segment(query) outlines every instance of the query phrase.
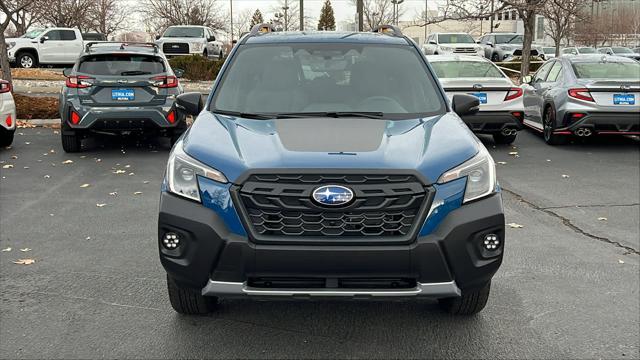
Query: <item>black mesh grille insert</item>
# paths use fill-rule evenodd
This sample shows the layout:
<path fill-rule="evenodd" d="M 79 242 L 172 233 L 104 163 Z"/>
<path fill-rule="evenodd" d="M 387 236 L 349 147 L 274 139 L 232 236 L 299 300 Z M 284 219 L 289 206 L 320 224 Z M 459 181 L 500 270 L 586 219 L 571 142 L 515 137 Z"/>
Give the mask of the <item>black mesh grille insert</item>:
<path fill-rule="evenodd" d="M 417 225 L 424 217 L 424 211 L 430 201 L 430 189 L 426 187 L 413 175 L 370 175 L 328 174 L 267 174 L 251 175 L 241 186 L 235 188 L 235 195 L 241 204 L 245 221 L 250 226 L 252 235 L 258 240 L 267 241 L 275 241 L 294 238 L 324 240 L 331 238 L 346 241 L 358 239 L 365 241 L 375 237 L 381 240 L 406 241 L 414 235 Z M 348 206 L 335 208 L 325 207 L 312 201 L 312 192 L 321 185 L 339 185 L 347 187 L 353 191 L 354 199 Z"/>
<path fill-rule="evenodd" d="M 189 54 L 189 44 L 185 43 L 164 43 L 163 46 L 163 52 L 166 54 Z"/>

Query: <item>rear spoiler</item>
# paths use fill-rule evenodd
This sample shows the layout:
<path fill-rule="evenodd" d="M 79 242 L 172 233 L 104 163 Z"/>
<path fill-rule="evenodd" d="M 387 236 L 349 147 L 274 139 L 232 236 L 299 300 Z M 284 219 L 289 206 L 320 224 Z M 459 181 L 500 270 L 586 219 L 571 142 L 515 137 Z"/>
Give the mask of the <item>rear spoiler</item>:
<path fill-rule="evenodd" d="M 85 44 L 85 52 L 90 53 L 92 48 L 96 45 L 105 45 L 103 44 L 112 45 L 120 45 L 120 50 L 125 50 L 126 47 L 128 47 L 152 48 L 155 53 L 159 53 L 159 47 L 157 44 L 148 42 L 118 42 L 96 41 L 92 41 L 94 42 L 89 42 Z"/>

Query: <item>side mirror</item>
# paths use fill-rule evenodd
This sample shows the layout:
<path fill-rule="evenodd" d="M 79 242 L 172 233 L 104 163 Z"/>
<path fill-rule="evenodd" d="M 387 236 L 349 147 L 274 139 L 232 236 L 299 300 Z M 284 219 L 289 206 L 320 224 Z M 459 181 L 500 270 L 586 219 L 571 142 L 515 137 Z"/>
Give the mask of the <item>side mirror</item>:
<path fill-rule="evenodd" d="M 161 37 L 161 35 L 156 35 L 155 38 L 157 40 L 159 40 Z"/>
<path fill-rule="evenodd" d="M 527 75 L 522 78 L 522 83 L 525 84 L 530 84 L 532 81 L 532 77 L 531 75 Z"/>
<path fill-rule="evenodd" d="M 480 101 L 478 98 L 472 95 L 462 94 L 458 94 L 453 96 L 452 103 L 453 111 L 460 116 L 473 115 L 479 111 Z"/>
<path fill-rule="evenodd" d="M 215 36 L 211 36 L 207 38 L 207 41 L 210 42 L 216 41 L 216 40 Z"/>
<path fill-rule="evenodd" d="M 487 42 L 486 44 L 491 47 L 494 47 L 494 44 L 491 42 Z"/>
<path fill-rule="evenodd" d="M 49 40 L 49 36 L 44 36 L 40 38 L 40 42 L 41 44 L 48 40 Z"/>
<path fill-rule="evenodd" d="M 436 45 L 437 45 L 436 41 L 432 40 L 431 41 L 430 39 L 429 44 Z"/>
<path fill-rule="evenodd" d="M 481 44 L 481 41 L 480 40 L 476 40 L 475 43 L 477 44 Z"/>
<path fill-rule="evenodd" d="M 238 42 L 237 38 L 236 40 L 235 38 L 233 41 L 232 39 L 232 44 L 237 44 Z"/>
<path fill-rule="evenodd" d="M 179 110 L 188 115 L 197 116 L 203 110 L 204 106 L 202 98 L 202 94 L 198 92 L 189 92 L 177 96 L 176 101 L 176 105 Z"/>
<path fill-rule="evenodd" d="M 72 68 L 64 68 L 63 70 L 63 74 L 65 77 L 69 77 L 72 71 Z"/>
<path fill-rule="evenodd" d="M 181 69 L 174 69 L 174 73 L 177 78 L 182 78 L 184 74 L 185 70 Z"/>

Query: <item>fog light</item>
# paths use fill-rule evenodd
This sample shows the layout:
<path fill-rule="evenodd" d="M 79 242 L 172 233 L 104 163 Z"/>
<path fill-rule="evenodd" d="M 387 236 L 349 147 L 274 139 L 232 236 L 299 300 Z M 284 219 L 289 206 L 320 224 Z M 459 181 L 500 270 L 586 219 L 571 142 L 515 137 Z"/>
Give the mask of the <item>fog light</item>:
<path fill-rule="evenodd" d="M 499 237 L 495 234 L 488 234 L 484 236 L 483 246 L 486 250 L 493 251 L 499 248 L 500 246 L 500 242 Z"/>
<path fill-rule="evenodd" d="M 180 242 L 179 236 L 175 233 L 171 232 L 169 232 L 164 235 L 163 242 L 163 246 L 167 249 L 171 250 L 175 249 L 179 246 Z"/>

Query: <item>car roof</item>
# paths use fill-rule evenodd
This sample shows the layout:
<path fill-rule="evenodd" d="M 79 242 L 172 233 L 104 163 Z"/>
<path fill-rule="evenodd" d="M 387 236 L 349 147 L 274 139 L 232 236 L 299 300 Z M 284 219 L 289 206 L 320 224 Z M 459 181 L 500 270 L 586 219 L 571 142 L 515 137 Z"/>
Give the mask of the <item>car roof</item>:
<path fill-rule="evenodd" d="M 428 55 L 427 58 L 429 62 L 457 61 L 474 62 L 489 62 L 491 61 L 483 57 L 478 56 L 460 55 Z"/>
<path fill-rule="evenodd" d="M 83 56 L 97 54 L 108 54 L 112 53 L 125 54 L 144 54 L 159 55 L 155 48 L 149 45 L 149 46 L 140 45 L 136 46 L 135 44 L 127 45 L 123 47 L 121 43 L 102 43 L 98 42 L 93 44 L 94 45 L 90 47 L 89 51 L 85 48 L 82 54 Z"/>
<path fill-rule="evenodd" d="M 166 27 L 168 28 L 208 28 L 207 26 L 197 25 L 173 25 L 171 26 Z"/>
<path fill-rule="evenodd" d="M 614 56 L 603 54 L 583 54 L 581 55 L 574 55 L 564 56 L 561 58 L 573 63 L 582 63 L 605 62 L 633 63 L 637 61 L 632 59 L 620 56 Z"/>
<path fill-rule="evenodd" d="M 442 35 L 455 34 L 462 34 L 469 35 L 468 33 L 464 32 L 433 32 L 435 33 L 431 33 L 434 34 Z"/>
<path fill-rule="evenodd" d="M 297 31 L 293 32 L 273 32 L 252 36 L 248 36 L 243 44 L 267 44 L 290 43 L 307 43 L 311 42 L 320 43 L 362 43 L 377 44 L 400 45 L 407 45 L 411 42 L 407 38 L 399 36 L 393 36 L 380 33 L 368 32 L 345 32 L 323 31 Z"/>

